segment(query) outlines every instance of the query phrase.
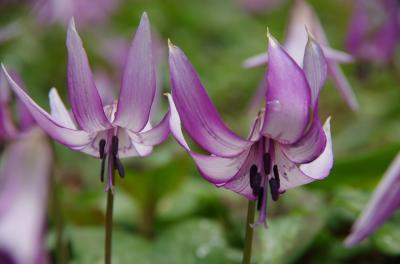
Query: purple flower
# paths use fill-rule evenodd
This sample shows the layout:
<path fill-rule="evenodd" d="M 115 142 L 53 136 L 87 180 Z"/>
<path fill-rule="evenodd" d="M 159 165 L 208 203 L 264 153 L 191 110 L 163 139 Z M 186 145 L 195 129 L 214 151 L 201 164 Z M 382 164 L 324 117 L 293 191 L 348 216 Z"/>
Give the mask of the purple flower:
<path fill-rule="evenodd" d="M 400 153 L 399 153 L 388 169 L 363 212 L 353 226 L 351 234 L 346 238 L 345 243 L 349 247 L 357 244 L 369 236 L 385 222 L 400 206 Z"/>
<path fill-rule="evenodd" d="M 399 3 L 395 0 L 356 0 L 353 15 L 349 28 L 347 39 L 347 47 L 350 53 L 360 59 L 380 63 L 387 63 L 393 56 L 399 35 Z"/>
<path fill-rule="evenodd" d="M 44 246 L 44 230 L 49 179 L 52 160 L 51 149 L 43 133 L 37 128 L 32 128 L 28 132 L 21 135 L 18 140 L 14 141 L 7 146 L 3 154 L 0 169 L 0 180 L 1 184 L 0 199 L 0 263 L 42 264 L 48 263 Z"/>
<path fill-rule="evenodd" d="M 93 0 L 89 1 L 73 0 L 40 0 L 36 3 L 35 8 L 39 21 L 46 24 L 57 22 L 67 24 L 71 17 L 74 17 L 79 24 L 85 26 L 96 23 L 102 22 L 112 15 L 113 11 L 119 6 L 119 0 Z"/>
<path fill-rule="evenodd" d="M 353 61 L 351 56 L 341 51 L 333 50 L 330 46 L 327 38 L 320 22 L 312 7 L 304 0 L 296 0 L 292 11 L 284 44 L 286 50 L 301 67 L 303 64 L 304 51 L 307 43 L 307 28 L 319 43 L 327 60 L 328 74 L 332 79 L 342 96 L 350 107 L 351 109 L 356 110 L 358 109 L 358 103 L 350 85 L 348 82 L 339 66 L 339 63 L 348 63 Z M 244 61 L 243 65 L 246 67 L 254 67 L 268 63 L 268 57 L 267 53 L 262 53 Z M 259 100 L 254 102 L 258 104 Z"/>
<path fill-rule="evenodd" d="M 73 20 L 70 23 L 67 36 L 68 62 L 68 94 L 72 110 L 72 114 L 67 110 L 55 88 L 51 89 L 49 94 L 51 114 L 48 113 L 35 103 L 27 94 L 9 75 L 3 66 L 4 71 L 14 91 L 29 110 L 39 126 L 55 140 L 74 150 L 77 150 L 102 159 L 101 179 L 103 180 L 104 174 L 105 162 L 108 161 L 108 178 L 106 186 L 106 191 L 113 188 L 112 168 L 116 168 L 122 178 L 124 174 L 124 170 L 119 158 L 150 155 L 154 146 L 160 143 L 169 135 L 168 118 L 168 113 L 158 125 L 152 128 L 149 119 L 150 112 L 155 93 L 156 85 L 155 68 L 152 53 L 151 37 L 149 21 L 146 13 L 144 13 L 135 36 L 132 42 L 123 72 L 119 99 L 111 104 L 103 105 L 94 81 L 87 57 Z"/>
<path fill-rule="evenodd" d="M 269 45 L 268 52 L 270 56 L 266 81 L 268 86 L 266 97 L 267 108 L 261 111 L 251 127 L 249 136 L 245 139 L 237 135 L 224 124 L 201 83 L 197 74 L 187 58 L 181 50 L 171 44 L 169 58 L 172 93 L 169 97 L 171 118 L 170 123 L 171 132 L 194 160 L 202 176 L 211 183 L 238 193 L 251 200 L 258 200 L 258 209 L 261 210 L 258 223 L 265 223 L 267 194 L 269 187 L 273 200 L 277 200 L 280 194 L 291 188 L 324 178 L 328 175 L 333 164 L 329 118 L 323 128 L 318 116 L 318 102 L 319 92 L 325 81 L 327 68 L 324 56 L 319 46 L 311 38 L 307 45 L 304 60 L 304 70 L 290 57 L 273 37 L 269 35 Z M 191 151 L 183 136 L 181 129 L 181 120 L 186 130 L 196 143 L 197 143 L 211 155 L 199 154 Z"/>

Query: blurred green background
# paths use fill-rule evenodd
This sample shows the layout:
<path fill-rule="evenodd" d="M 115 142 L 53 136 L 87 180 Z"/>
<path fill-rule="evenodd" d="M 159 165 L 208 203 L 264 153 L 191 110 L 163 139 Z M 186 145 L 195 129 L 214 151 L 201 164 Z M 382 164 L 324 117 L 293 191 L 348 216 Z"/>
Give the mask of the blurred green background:
<path fill-rule="evenodd" d="M 253 263 L 400 263 L 400 215 L 396 215 L 368 240 L 356 247 L 347 250 L 342 244 L 350 229 L 351 225 L 367 202 L 371 192 L 400 148 L 400 62 L 396 59 L 390 65 L 378 66 L 356 63 L 343 68 L 360 102 L 360 112 L 354 113 L 349 109 L 329 81 L 321 93 L 320 114 L 322 120 L 330 115 L 335 155 L 335 164 L 331 174 L 326 180 L 286 192 L 277 203 L 269 203 L 269 229 L 256 228 Z M 193 162 L 171 137 L 166 143 L 156 148 L 151 157 L 124 159 L 127 172 L 125 179 L 117 179 L 115 202 L 113 250 L 114 263 L 241 263 L 247 201 L 240 196 L 222 189 L 218 189 L 201 178 Z M 119 88 L 120 70 L 109 62 L 99 47 L 104 42 L 119 38 L 131 39 L 143 11 L 148 13 L 153 28 L 158 34 L 164 49 L 160 74 L 163 93 L 170 90 L 165 46 L 167 38 L 184 50 L 198 71 L 209 94 L 226 122 L 238 133 L 245 135 L 251 118 L 248 112 L 249 103 L 266 69 L 242 69 L 241 64 L 245 58 L 266 50 L 266 28 L 282 42 L 287 23 L 291 1 L 276 9 L 255 14 L 249 12 L 236 2 L 227 0 L 155 0 L 151 1 L 123 1 L 107 22 L 84 28 L 77 25 L 94 71 L 104 71 L 114 79 L 112 90 Z M 63 258 L 72 263 L 101 263 L 103 255 L 103 226 L 106 195 L 99 179 L 100 161 L 78 152 L 73 152 L 54 142 L 56 154 L 53 183 L 49 201 L 47 247 L 55 263 Z M 6 5 L 0 12 L 0 25 L 5 25 L 17 19 L 21 24 L 24 32 L 0 45 L 0 60 L 20 72 L 32 97 L 48 110 L 47 93 L 52 86 L 57 87 L 66 103 L 66 50 L 65 46 L 66 24 L 41 25 L 36 23 L 29 5 L 22 3 Z M 351 0 L 316 0 L 308 2 L 316 9 L 333 47 L 342 50 L 351 13 Z M 162 110 L 167 109 L 166 98 L 161 97 Z M 61 243 L 58 232 L 64 230 Z M 157 114 L 159 120 L 163 111 Z"/>

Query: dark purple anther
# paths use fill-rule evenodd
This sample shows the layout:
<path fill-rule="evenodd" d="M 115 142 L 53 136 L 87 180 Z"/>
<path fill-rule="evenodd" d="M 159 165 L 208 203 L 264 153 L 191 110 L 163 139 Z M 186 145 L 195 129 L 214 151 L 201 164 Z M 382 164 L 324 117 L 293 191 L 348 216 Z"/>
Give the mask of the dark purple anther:
<path fill-rule="evenodd" d="M 271 161 L 271 157 L 269 153 L 265 153 L 263 157 L 263 163 L 265 175 L 269 175 L 270 173 Z"/>
<path fill-rule="evenodd" d="M 256 177 L 258 170 L 257 166 L 254 164 L 253 164 L 250 169 L 250 185 L 252 189 L 253 187 L 253 190 L 256 185 Z"/>
<path fill-rule="evenodd" d="M 264 188 L 262 187 L 260 187 L 259 192 L 257 204 L 257 210 L 260 211 L 262 206 L 264 193 Z"/>
<path fill-rule="evenodd" d="M 119 145 L 119 141 L 117 136 L 113 136 L 112 139 L 112 153 L 114 157 L 117 157 Z"/>
<path fill-rule="evenodd" d="M 270 190 L 272 199 L 274 201 L 278 201 L 279 197 L 279 190 L 277 182 L 275 178 L 271 178 L 269 181 Z"/>
<path fill-rule="evenodd" d="M 114 157 L 114 165 L 118 172 L 121 178 L 124 178 L 125 176 L 125 171 L 123 166 L 120 160 L 118 159 L 120 158 Z"/>
<path fill-rule="evenodd" d="M 277 184 L 277 188 L 280 189 L 280 180 L 279 173 L 277 165 L 274 165 L 273 167 L 273 171 L 275 179 Z"/>
<path fill-rule="evenodd" d="M 103 155 L 101 163 L 101 182 L 105 181 L 104 180 L 105 164 L 105 163 L 107 156 L 108 155 L 104 154 Z"/>
<path fill-rule="evenodd" d="M 103 139 L 101 139 L 99 143 L 99 155 L 102 160 L 103 158 L 105 153 L 105 149 L 106 141 Z"/>

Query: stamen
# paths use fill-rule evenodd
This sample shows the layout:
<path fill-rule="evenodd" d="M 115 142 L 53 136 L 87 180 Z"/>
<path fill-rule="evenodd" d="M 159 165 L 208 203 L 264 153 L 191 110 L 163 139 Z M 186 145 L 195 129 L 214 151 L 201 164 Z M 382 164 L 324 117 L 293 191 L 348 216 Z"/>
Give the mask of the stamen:
<path fill-rule="evenodd" d="M 112 152 L 114 157 L 116 157 L 118 153 L 119 144 L 119 140 L 117 136 L 113 136 L 112 139 Z"/>
<path fill-rule="evenodd" d="M 277 185 L 278 190 L 280 187 L 280 178 L 278 169 L 277 165 L 274 165 L 273 168 L 274 175 Z"/>
<path fill-rule="evenodd" d="M 114 158 L 114 165 L 117 170 L 119 175 L 120 175 L 121 178 L 124 178 L 125 176 L 125 171 L 123 166 L 119 158 L 115 157 Z"/>
<path fill-rule="evenodd" d="M 260 187 L 259 192 L 257 204 L 257 210 L 260 211 L 262 206 L 264 193 L 264 188 L 262 187 Z"/>
<path fill-rule="evenodd" d="M 105 163 L 107 156 L 108 155 L 104 154 L 103 155 L 101 163 L 101 175 L 100 173 L 101 179 L 100 177 L 102 183 L 103 181 L 104 183 L 104 177 L 105 167 Z"/>
<path fill-rule="evenodd" d="M 103 158 L 105 153 L 105 149 L 106 141 L 103 139 L 101 139 L 99 143 L 99 155 L 102 160 Z"/>
<path fill-rule="evenodd" d="M 271 157 L 269 153 L 265 153 L 263 156 L 263 162 L 265 175 L 269 175 L 270 173 L 271 161 Z"/>
<path fill-rule="evenodd" d="M 271 178 L 269 181 L 270 190 L 272 199 L 274 201 L 278 201 L 280 193 L 279 194 L 279 189 L 277 185 L 277 182 L 275 178 Z"/>
<path fill-rule="evenodd" d="M 256 165 L 254 164 L 253 164 L 250 169 L 250 184 L 251 188 L 253 188 L 257 185 L 255 185 L 255 180 L 256 180 L 255 178 L 258 171 L 258 169 Z"/>

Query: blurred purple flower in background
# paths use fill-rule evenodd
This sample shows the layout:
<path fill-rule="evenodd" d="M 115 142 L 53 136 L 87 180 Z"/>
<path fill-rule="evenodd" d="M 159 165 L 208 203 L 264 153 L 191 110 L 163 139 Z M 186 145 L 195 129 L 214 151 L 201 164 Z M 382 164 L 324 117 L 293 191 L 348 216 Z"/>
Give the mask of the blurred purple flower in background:
<path fill-rule="evenodd" d="M 333 50 L 330 46 L 327 38 L 320 22 L 312 7 L 304 0 L 295 0 L 287 30 L 284 46 L 286 50 L 300 66 L 303 65 L 304 50 L 307 43 L 307 29 L 321 45 L 321 47 L 327 60 L 328 69 L 328 73 L 340 93 L 352 110 L 357 110 L 359 106 L 351 87 L 339 66 L 339 63 L 348 63 L 353 61 L 353 57 L 341 51 Z M 248 68 L 263 65 L 268 62 L 268 53 L 262 53 L 244 61 L 243 65 Z M 254 103 L 257 105 L 261 102 L 255 98 Z"/>
<path fill-rule="evenodd" d="M 69 27 L 67 37 L 68 59 L 68 92 L 72 110 L 72 116 L 65 106 L 54 87 L 49 92 L 51 115 L 35 103 L 27 94 L 8 74 L 3 66 L 4 71 L 14 91 L 25 104 L 40 127 L 54 139 L 72 149 L 77 150 L 102 159 L 101 174 L 101 180 L 104 180 L 105 163 L 108 157 L 108 175 L 106 187 L 106 191 L 114 188 L 113 170 L 117 169 L 121 177 L 125 176 L 124 171 L 120 158 L 149 155 L 152 151 L 154 146 L 165 140 L 169 134 L 168 113 L 156 127 L 152 128 L 149 120 L 150 112 L 155 93 L 156 85 L 155 67 L 152 52 L 150 26 L 146 12 L 144 13 L 137 31 L 131 45 L 123 72 L 119 100 L 108 105 L 104 105 L 96 87 L 85 51 L 72 19 Z"/>
<path fill-rule="evenodd" d="M 18 124 L 14 124 L 11 112 L 11 96 L 8 84 L 3 73 L 0 73 L 0 113 L 1 117 L 0 128 L 0 140 L 7 145 L 3 153 L 0 169 L 0 263 L 37 264 L 47 263 L 44 240 L 46 209 L 52 160 L 51 149 L 45 135 L 34 123 L 30 114 L 21 102 L 17 99 Z M 22 82 L 17 73 L 12 71 L 13 78 L 22 86 Z"/>
<path fill-rule="evenodd" d="M 322 179 L 329 175 L 333 162 L 329 118 L 323 128 L 318 116 L 318 102 L 319 92 L 325 81 L 327 68 L 324 56 L 319 46 L 311 38 L 307 45 L 304 61 L 304 72 L 297 64 L 283 49 L 273 37 L 269 36 L 269 68 L 266 76 L 268 87 L 265 99 L 268 105 L 265 111 L 261 111 L 252 126 L 248 138 L 244 139 L 226 127 L 208 96 L 192 65 L 181 50 L 171 44 L 169 58 L 172 93 L 169 97 L 171 116 L 170 125 L 172 134 L 193 158 L 199 170 L 204 178 L 218 187 L 223 187 L 241 194 L 251 200 L 258 200 L 258 208 L 260 212 L 258 223 L 265 223 L 268 186 L 273 200 L 277 200 L 280 194 L 288 189 Z M 182 134 L 180 119 L 190 137 L 211 155 L 199 154 L 191 151 Z"/>
<path fill-rule="evenodd" d="M 77 23 L 82 26 L 87 26 L 96 23 L 100 23 L 106 21 L 119 6 L 119 0 L 92 0 L 88 1 L 76 0 L 39 0 L 35 5 L 35 11 L 37 14 L 39 21 L 44 24 L 48 24 L 57 22 L 67 24 L 73 16 Z"/>
<path fill-rule="evenodd" d="M 19 134 L 28 130 L 34 125 L 34 121 L 28 110 L 25 106 L 20 100 L 16 99 L 16 108 L 18 124 L 15 124 L 12 117 L 11 99 L 10 88 L 5 75 L 1 71 L 0 76 L 0 140 L 5 141 L 18 138 Z M 13 78 L 20 86 L 24 88 L 24 85 L 19 75 L 16 71 L 10 71 Z"/>
<path fill-rule="evenodd" d="M 394 160 L 386 172 L 362 214 L 353 226 L 351 234 L 346 238 L 345 243 L 348 246 L 354 246 L 369 236 L 379 228 L 400 206 L 400 152 Z"/>
<path fill-rule="evenodd" d="M 354 10 L 352 19 L 349 28 L 346 45 L 349 52 L 356 57 L 363 60 L 379 63 L 386 63 L 392 58 L 395 51 L 399 36 L 400 24 L 399 16 L 400 8 L 399 2 L 395 0 L 357 0 L 354 4 Z"/>
<path fill-rule="evenodd" d="M 51 149 L 47 140 L 43 132 L 36 127 L 21 135 L 18 140 L 11 142 L 4 151 L 0 168 L 0 180 L 1 184 L 0 201 L 0 263 L 37 264 L 42 264 L 47 263 L 44 241 L 45 221 L 50 172 L 52 160 Z"/>

